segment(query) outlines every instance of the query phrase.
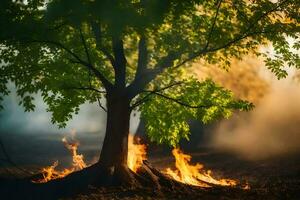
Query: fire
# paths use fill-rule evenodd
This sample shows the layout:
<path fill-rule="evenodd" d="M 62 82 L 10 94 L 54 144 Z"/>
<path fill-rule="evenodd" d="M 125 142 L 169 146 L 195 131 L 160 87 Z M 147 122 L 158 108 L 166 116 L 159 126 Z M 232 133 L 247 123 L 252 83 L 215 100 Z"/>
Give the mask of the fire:
<path fill-rule="evenodd" d="M 74 169 L 76 170 L 80 170 L 88 166 L 86 164 L 84 161 L 84 156 L 82 154 L 78 154 L 77 151 L 79 144 L 79 142 L 77 141 L 72 142 L 74 143 L 69 143 L 66 138 L 65 136 L 62 140 L 62 141 L 67 149 L 72 153 L 73 162 L 72 164 Z"/>
<path fill-rule="evenodd" d="M 57 171 L 56 168 L 58 165 L 58 161 L 55 161 L 51 166 L 43 168 L 41 171 L 43 176 L 43 179 L 38 180 L 34 180 L 33 182 L 38 183 L 44 183 L 54 179 L 62 178 L 71 173 L 75 170 L 71 169 L 65 169 L 61 171 Z"/>
<path fill-rule="evenodd" d="M 77 149 L 78 151 L 79 142 L 73 138 L 75 134 L 76 133 L 72 132 L 72 142 L 69 142 L 65 136 L 62 140 L 62 141 L 67 149 L 69 150 L 72 155 L 72 167 L 69 169 L 65 169 L 60 171 L 55 169 L 59 163 L 58 161 L 55 161 L 52 165 L 48 167 L 42 168 L 41 173 L 42 171 L 43 178 L 39 180 L 34 181 L 32 182 L 40 183 L 44 183 L 54 179 L 62 178 L 75 171 L 77 171 L 87 167 L 87 165 L 84 161 L 84 157 L 82 154 L 78 154 Z M 128 139 L 128 166 L 132 171 L 137 172 L 138 168 L 142 166 L 143 160 L 146 160 L 146 146 L 142 144 L 140 144 L 140 139 L 137 139 L 137 144 L 134 143 L 134 138 L 131 134 Z"/>
<path fill-rule="evenodd" d="M 209 183 L 210 184 L 228 186 L 232 186 L 236 185 L 236 181 L 229 179 L 222 179 L 218 180 L 213 178 L 211 175 L 212 174 L 210 170 L 206 171 L 203 170 L 203 165 L 198 163 L 195 165 L 188 164 L 191 160 L 191 156 L 183 153 L 181 150 L 176 148 L 172 152 L 175 158 L 176 162 L 175 161 L 176 170 L 172 170 L 170 167 L 163 171 L 174 179 L 180 182 L 192 185 L 204 187 L 210 187 Z M 72 142 L 68 141 L 65 136 L 62 141 L 67 149 L 69 150 L 72 155 L 72 167 L 68 169 L 60 170 L 55 170 L 59 163 L 55 161 L 52 166 L 46 167 L 41 170 L 43 177 L 43 179 L 32 181 L 38 183 L 44 183 L 54 179 L 62 178 L 75 171 L 80 170 L 88 166 L 84 161 L 84 157 L 82 154 L 78 154 L 77 149 L 78 151 L 79 142 L 72 137 Z M 144 160 L 146 160 L 146 145 L 140 143 L 139 137 L 135 142 L 134 138 L 131 134 L 128 139 L 128 155 L 127 164 L 130 169 L 135 172 L 142 166 Z M 248 185 L 244 188 L 246 189 L 250 188 Z"/>
<path fill-rule="evenodd" d="M 142 166 L 143 160 L 146 160 L 146 145 L 142 144 L 140 144 L 140 140 L 138 137 L 137 142 L 137 144 L 134 143 L 134 137 L 131 135 L 129 135 L 128 142 L 128 153 L 127 164 L 130 169 L 135 172 L 137 172 L 138 168 L 139 168 Z"/>
<path fill-rule="evenodd" d="M 176 170 L 172 170 L 171 168 L 167 168 L 164 172 L 176 180 L 187 184 L 204 187 L 210 187 L 209 184 L 228 186 L 233 186 L 237 184 L 235 180 L 227 179 L 223 179 L 219 180 L 215 179 L 211 176 L 212 174 L 211 170 L 205 171 L 203 169 L 203 165 L 198 163 L 195 165 L 188 164 L 191 160 L 191 156 L 183 153 L 180 149 L 174 148 L 172 152 L 175 158 L 176 162 L 175 161 Z"/>
<path fill-rule="evenodd" d="M 86 164 L 84 161 L 84 157 L 82 154 L 78 154 L 77 151 L 79 144 L 80 143 L 73 138 L 74 141 L 73 142 L 69 142 L 65 136 L 62 140 L 62 141 L 67 149 L 71 152 L 72 156 L 72 167 L 69 169 L 65 169 L 61 171 L 56 170 L 56 168 L 58 165 L 58 161 L 55 161 L 51 166 L 43 168 L 42 169 L 41 171 L 43 176 L 43 179 L 37 180 L 32 182 L 40 183 L 44 183 L 54 179 L 62 178 L 75 171 L 80 170 L 88 166 Z"/>

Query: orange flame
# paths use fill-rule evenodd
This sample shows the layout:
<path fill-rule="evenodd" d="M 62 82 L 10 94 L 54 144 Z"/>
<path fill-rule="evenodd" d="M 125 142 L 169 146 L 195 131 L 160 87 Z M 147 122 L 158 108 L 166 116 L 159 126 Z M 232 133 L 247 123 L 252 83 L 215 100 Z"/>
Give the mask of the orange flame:
<path fill-rule="evenodd" d="M 142 144 L 140 144 L 140 138 L 137 139 L 137 144 L 134 143 L 134 137 L 131 135 L 129 135 L 128 142 L 128 153 L 127 164 L 130 169 L 135 172 L 137 172 L 138 168 L 139 168 L 142 166 L 143 162 L 143 160 L 146 160 L 146 145 Z"/>
<path fill-rule="evenodd" d="M 38 180 L 34 180 L 33 182 L 38 183 L 44 183 L 54 179 L 62 178 L 71 173 L 75 170 L 71 169 L 65 169 L 61 171 L 57 171 L 56 168 L 58 165 L 58 161 L 55 161 L 51 166 L 43 168 L 41 171 L 43 176 L 43 179 Z"/>
<path fill-rule="evenodd" d="M 209 183 L 217 185 L 229 186 L 233 186 L 237 184 L 235 180 L 227 179 L 223 179 L 219 180 L 215 179 L 211 176 L 212 172 L 210 170 L 206 171 L 203 170 L 203 165 L 198 163 L 195 165 L 188 164 L 191 160 L 191 156 L 183 153 L 180 149 L 174 148 L 172 152 L 175 158 L 176 162 L 175 161 L 176 170 L 172 170 L 171 168 L 167 168 L 164 172 L 176 180 L 187 184 L 204 187 L 210 187 Z"/>
<path fill-rule="evenodd" d="M 84 157 L 82 154 L 78 154 L 77 152 L 79 144 L 79 142 L 75 140 L 74 139 L 74 133 L 72 133 L 74 142 L 69 142 L 65 136 L 62 140 L 62 141 L 67 149 L 71 152 L 72 156 L 72 168 L 68 169 L 65 169 L 61 171 L 55 170 L 58 165 L 58 161 L 55 161 L 52 165 L 48 167 L 42 168 L 41 173 L 42 171 L 43 178 L 39 180 L 34 181 L 32 182 L 40 183 L 44 183 L 54 179 L 62 178 L 75 171 L 80 170 L 86 167 L 87 167 L 87 165 L 84 161 Z M 134 143 L 134 138 L 131 134 L 128 139 L 128 166 L 132 171 L 137 172 L 138 168 L 142 166 L 143 160 L 146 160 L 146 146 L 142 144 L 139 143 L 140 139 L 137 139 L 137 144 Z"/>
<path fill-rule="evenodd" d="M 76 170 L 80 170 L 86 167 L 88 167 L 87 166 L 83 159 L 84 159 L 84 156 L 82 154 L 78 154 L 77 151 L 79 144 L 79 142 L 77 141 L 72 142 L 74 143 L 69 143 L 66 138 L 65 136 L 62 140 L 62 141 L 67 149 L 72 153 L 73 163 L 74 164 L 72 164 L 75 169 Z"/>
<path fill-rule="evenodd" d="M 204 187 L 210 187 L 209 183 L 217 185 L 230 186 L 236 185 L 236 181 L 229 179 L 223 179 L 219 180 L 215 179 L 211 176 L 211 170 L 203 171 L 203 165 L 198 163 L 195 165 L 188 164 L 191 160 L 191 156 L 183 153 L 180 149 L 173 149 L 172 152 L 175 158 L 176 162 L 175 161 L 176 170 L 172 170 L 171 168 L 167 168 L 164 172 L 176 180 L 187 184 L 199 186 Z M 58 165 L 58 161 L 55 161 L 51 166 L 43 168 L 41 171 L 43 176 L 43 178 L 39 180 L 35 180 L 32 182 L 39 183 L 44 183 L 54 179 L 62 178 L 75 171 L 80 170 L 88 166 L 86 164 L 84 161 L 84 156 L 77 153 L 79 142 L 73 139 L 73 142 L 69 142 L 65 136 L 62 141 L 67 149 L 71 152 L 73 160 L 72 167 L 69 169 L 65 169 L 60 171 L 55 169 Z M 128 139 L 128 157 L 127 162 L 128 166 L 132 171 L 136 172 L 142 165 L 144 160 L 146 160 L 146 145 L 140 143 L 139 137 L 135 144 L 134 138 L 131 134 Z M 245 189 L 251 188 L 247 185 Z"/>
<path fill-rule="evenodd" d="M 43 179 L 37 180 L 32 182 L 40 183 L 44 183 L 54 179 L 62 178 L 75 171 L 80 170 L 86 167 L 87 166 L 85 162 L 84 161 L 84 157 L 82 154 L 78 154 L 77 151 L 79 144 L 79 142 L 75 140 L 72 142 L 68 142 L 65 136 L 62 140 L 62 141 L 67 149 L 71 152 L 72 156 L 73 163 L 72 164 L 72 168 L 68 169 L 65 169 L 61 171 L 56 170 L 56 168 L 58 165 L 58 161 L 55 161 L 51 166 L 43 168 L 42 169 L 41 171 L 43 176 Z"/>

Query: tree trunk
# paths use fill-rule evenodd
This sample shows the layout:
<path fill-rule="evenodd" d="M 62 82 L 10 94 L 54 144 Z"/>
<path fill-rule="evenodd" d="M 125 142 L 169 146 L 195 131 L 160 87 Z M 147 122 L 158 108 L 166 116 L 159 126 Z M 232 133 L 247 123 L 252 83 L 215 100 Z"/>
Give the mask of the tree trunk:
<path fill-rule="evenodd" d="M 127 167 L 128 142 L 129 129 L 130 115 L 130 108 L 129 99 L 125 95 L 119 94 L 116 92 L 107 96 L 107 116 L 106 133 L 105 137 L 100 156 L 99 163 L 106 168 L 113 172 L 118 168 L 123 167 Z"/>

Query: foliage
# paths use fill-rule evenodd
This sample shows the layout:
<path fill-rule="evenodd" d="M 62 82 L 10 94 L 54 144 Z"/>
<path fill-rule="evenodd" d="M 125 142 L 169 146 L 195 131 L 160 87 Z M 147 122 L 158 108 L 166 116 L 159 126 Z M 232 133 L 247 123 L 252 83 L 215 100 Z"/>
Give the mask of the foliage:
<path fill-rule="evenodd" d="M 178 86 L 175 86 L 162 92 L 158 92 L 150 96 L 141 108 L 142 118 L 146 119 L 146 128 L 151 140 L 160 142 L 161 143 L 168 143 L 175 147 L 182 138 L 188 139 L 189 133 L 189 126 L 186 119 L 200 121 L 207 123 L 222 117 L 228 118 L 232 113 L 232 109 L 249 110 L 254 106 L 252 104 L 245 101 L 235 100 L 231 92 L 214 84 L 211 80 L 200 82 L 196 79 L 190 78 Z"/>
<path fill-rule="evenodd" d="M 20 100 L 26 111 L 34 110 L 33 95 L 40 91 L 52 115 L 52 121 L 62 128 L 85 101 L 94 102 L 112 93 L 123 94 L 130 99 L 132 109 L 139 108 L 144 118 L 149 121 L 148 127 L 149 133 L 153 139 L 174 144 L 182 137 L 187 138 L 188 128 L 185 121 L 194 118 L 207 122 L 222 116 L 227 117 L 233 108 L 248 109 L 250 104 L 233 100 L 231 93 L 215 85 L 211 81 L 199 82 L 177 73 L 180 68 L 186 68 L 199 58 L 210 64 L 217 63 L 225 68 L 229 66 L 232 58 L 241 58 L 245 55 L 251 53 L 262 55 L 259 49 L 261 45 L 273 44 L 276 55 L 265 55 L 268 67 L 280 78 L 285 77 L 284 65 L 299 67 L 299 56 L 288 46 L 287 37 L 296 40 L 294 48 L 299 48 L 299 0 L 279 0 L 275 2 L 267 0 L 255 1 L 218 0 L 214 1 L 192 0 L 183 1 L 179 0 L 61 0 L 2 0 L 0 4 L 0 58 L 2 65 L 0 69 L 0 91 L 3 96 L 8 94 L 7 81 L 15 82 Z M 178 81 L 183 83 L 162 92 L 170 97 L 169 100 L 150 91 L 151 96 L 141 101 L 145 95 L 145 90 L 159 90 Z M 175 102 L 170 103 L 170 98 L 178 98 L 184 102 L 193 105 L 203 104 L 206 108 L 188 108 Z M 161 134 L 157 134 L 158 130 L 150 130 L 159 127 L 152 124 L 160 118 Z M 173 117 L 167 118 L 165 113 Z"/>

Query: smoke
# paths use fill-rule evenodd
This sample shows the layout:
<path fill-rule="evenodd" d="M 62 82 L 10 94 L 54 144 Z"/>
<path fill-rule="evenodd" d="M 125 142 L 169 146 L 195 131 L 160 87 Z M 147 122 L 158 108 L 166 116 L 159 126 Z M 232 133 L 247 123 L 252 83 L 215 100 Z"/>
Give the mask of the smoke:
<path fill-rule="evenodd" d="M 240 61 L 235 59 L 231 60 L 231 66 L 227 71 L 221 68 L 216 65 L 211 65 L 203 63 L 195 63 L 192 71 L 200 80 L 209 78 L 218 84 L 232 91 L 236 97 L 242 99 L 247 100 L 254 103 L 258 103 L 261 99 L 268 91 L 270 84 L 266 79 L 265 75 L 261 73 L 265 72 L 262 67 L 263 66 L 263 62 L 255 57 L 249 56 Z"/>
<path fill-rule="evenodd" d="M 18 105 L 18 98 L 16 95 L 14 84 L 10 84 L 9 87 L 12 92 L 9 96 L 5 97 L 4 102 L 4 109 L 5 110 L 1 111 L 0 131 L 8 133 L 10 132 L 17 133 L 53 133 L 68 132 L 72 129 L 76 129 L 78 133 L 79 132 L 95 132 L 99 131 L 104 132 L 105 128 L 105 115 L 96 104 L 88 105 L 90 104 L 85 104 L 80 107 L 80 112 L 78 116 L 74 116 L 72 120 L 70 120 L 66 128 L 62 129 L 58 129 L 56 125 L 51 124 L 51 113 L 46 112 L 46 106 L 39 94 L 35 95 L 34 103 L 36 107 L 34 112 L 24 112 L 24 108 Z"/>
<path fill-rule="evenodd" d="M 34 105 L 35 103 L 36 107 L 33 112 L 24 112 L 24 108 L 18 105 L 18 98 L 16 94 L 16 90 L 14 84 L 10 83 L 9 88 L 11 92 L 10 95 L 4 98 L 4 110 L 0 112 L 0 133 L 11 133 L 9 132 L 18 133 L 38 134 L 43 133 L 47 134 L 60 133 L 65 133 L 69 132 L 73 129 L 75 129 L 77 133 L 99 133 L 103 137 L 105 132 L 106 124 L 106 113 L 99 107 L 97 103 L 91 104 L 87 103 L 80 106 L 80 111 L 78 115 L 74 115 L 72 119 L 68 122 L 66 128 L 62 129 L 58 129 L 57 125 L 51 124 L 51 113 L 46 112 L 46 106 L 42 98 L 39 94 L 35 95 Z M 133 133 L 137 128 L 137 117 L 132 117 L 131 130 Z"/>
<path fill-rule="evenodd" d="M 275 82 L 273 83 L 269 93 L 264 96 L 254 110 L 249 113 L 244 113 L 240 115 L 237 115 L 230 119 L 222 121 L 215 130 L 212 141 L 214 146 L 217 148 L 235 153 L 247 159 L 264 159 L 281 155 L 300 152 L 300 131 L 299 127 L 300 123 L 300 108 L 299 104 L 300 100 L 300 93 L 299 86 L 287 81 L 285 83 L 279 82 Z"/>
<path fill-rule="evenodd" d="M 234 153 L 247 159 L 265 159 L 281 155 L 296 153 L 300 153 L 300 108 L 299 104 L 300 100 L 300 96 L 299 83 L 296 85 L 297 76 L 297 72 L 290 68 L 286 68 L 290 75 L 288 78 L 278 81 L 272 72 L 266 69 L 263 62 L 255 57 L 249 56 L 241 61 L 237 60 L 232 60 L 232 65 L 228 72 L 211 65 L 206 66 L 202 64 L 195 64 L 193 71 L 199 79 L 210 77 L 216 82 L 224 87 L 234 92 L 235 97 L 253 102 L 256 106 L 253 111 L 244 113 L 237 113 L 228 120 L 223 120 L 217 124 L 210 134 L 213 146 L 218 149 Z"/>

